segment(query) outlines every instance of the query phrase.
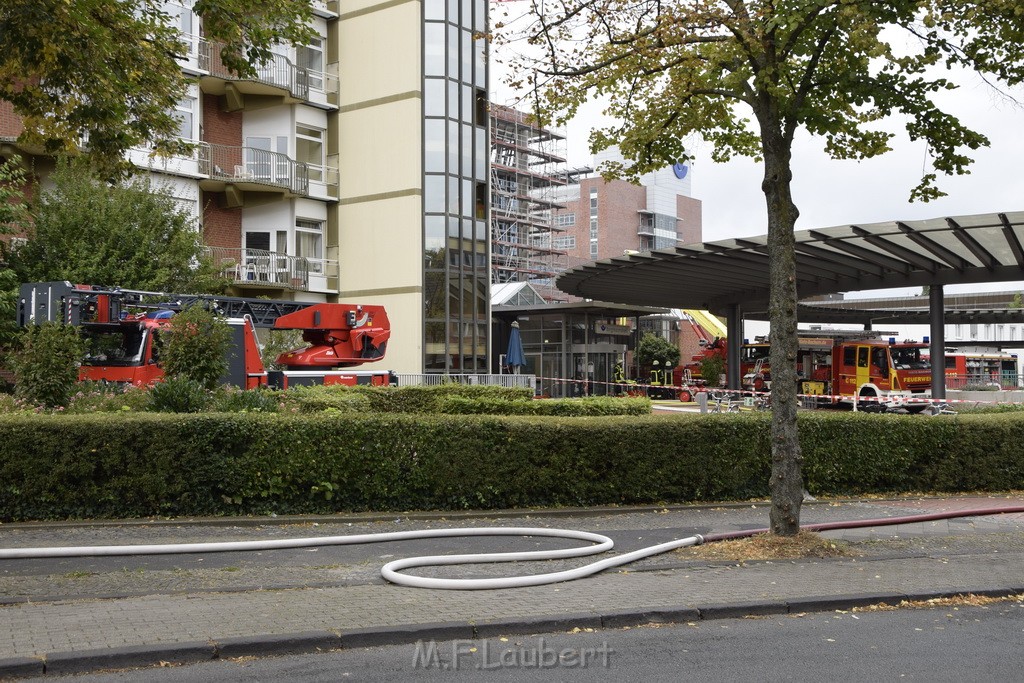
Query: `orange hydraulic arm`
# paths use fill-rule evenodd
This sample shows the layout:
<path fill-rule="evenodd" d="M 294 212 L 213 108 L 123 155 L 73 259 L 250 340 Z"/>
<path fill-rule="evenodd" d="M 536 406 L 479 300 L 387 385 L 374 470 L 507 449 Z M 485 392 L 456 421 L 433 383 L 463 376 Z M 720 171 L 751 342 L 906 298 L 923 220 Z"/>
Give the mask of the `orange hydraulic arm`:
<path fill-rule="evenodd" d="M 273 329 L 298 329 L 303 331 L 303 340 L 311 347 L 283 353 L 277 361 L 292 370 L 300 369 L 353 366 L 383 358 L 390 335 L 390 323 L 383 306 L 367 305 L 333 304 L 317 304 L 280 317 L 275 321 Z"/>

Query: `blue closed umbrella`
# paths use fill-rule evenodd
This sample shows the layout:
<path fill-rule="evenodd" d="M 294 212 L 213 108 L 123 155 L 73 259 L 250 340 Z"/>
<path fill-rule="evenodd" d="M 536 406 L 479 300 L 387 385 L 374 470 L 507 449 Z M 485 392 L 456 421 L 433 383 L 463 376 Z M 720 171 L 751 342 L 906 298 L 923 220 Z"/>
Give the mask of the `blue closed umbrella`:
<path fill-rule="evenodd" d="M 506 365 L 512 368 L 513 374 L 519 374 L 520 368 L 526 365 L 526 361 L 522 343 L 518 320 L 511 323 L 511 330 L 506 357 Z"/>

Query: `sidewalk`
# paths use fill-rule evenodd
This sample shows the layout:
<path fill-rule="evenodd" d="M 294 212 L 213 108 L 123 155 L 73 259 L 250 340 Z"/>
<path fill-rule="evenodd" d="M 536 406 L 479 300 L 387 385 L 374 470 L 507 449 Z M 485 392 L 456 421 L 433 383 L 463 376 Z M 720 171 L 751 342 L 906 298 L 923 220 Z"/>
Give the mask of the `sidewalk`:
<path fill-rule="evenodd" d="M 379 578 L 379 566 L 393 558 L 423 553 L 424 548 L 395 544 L 264 552 L 248 558 L 237 552 L 203 556 L 0 561 L 0 679 L 254 655 L 277 655 L 440 639 L 459 639 L 755 615 L 843 609 L 859 605 L 969 593 L 995 595 L 1024 594 L 1024 512 L 1004 515 L 829 532 L 826 536 L 850 541 L 854 556 L 839 559 L 760 562 L 710 562 L 672 553 L 577 581 L 539 587 L 486 591 L 440 591 L 393 586 Z M 767 504 L 692 508 L 550 511 L 498 515 L 346 516 L 317 520 L 227 520 L 98 526 L 50 525 L 0 525 L 0 547 L 181 542 L 208 540 L 295 537 L 458 526 L 543 526 L 594 531 L 614 537 L 618 553 L 687 535 L 767 526 Z M 1024 497 L 826 502 L 804 504 L 802 523 L 900 516 L 954 509 L 964 510 L 1024 504 Z M 593 557 L 548 563 L 423 569 L 419 574 L 455 577 L 538 573 L 589 563 Z M 500 550 L 548 547 L 540 539 L 500 539 Z M 456 552 L 493 551 L 497 542 L 477 539 L 463 543 Z"/>

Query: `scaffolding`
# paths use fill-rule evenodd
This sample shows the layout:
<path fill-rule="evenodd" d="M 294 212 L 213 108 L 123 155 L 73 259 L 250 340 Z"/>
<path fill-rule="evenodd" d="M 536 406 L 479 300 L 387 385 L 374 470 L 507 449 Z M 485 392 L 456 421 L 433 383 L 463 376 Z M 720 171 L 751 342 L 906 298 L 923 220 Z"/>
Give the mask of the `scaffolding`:
<path fill-rule="evenodd" d="M 557 248 L 556 235 L 561 231 L 555 224 L 554 211 L 565 206 L 555 202 L 555 190 L 565 185 L 564 136 L 539 126 L 530 115 L 512 108 L 492 103 L 490 115 L 491 131 L 491 218 L 492 282 L 496 284 L 512 282 L 531 282 L 542 292 L 562 295 L 553 286 L 554 276 L 566 269 L 567 251 Z"/>

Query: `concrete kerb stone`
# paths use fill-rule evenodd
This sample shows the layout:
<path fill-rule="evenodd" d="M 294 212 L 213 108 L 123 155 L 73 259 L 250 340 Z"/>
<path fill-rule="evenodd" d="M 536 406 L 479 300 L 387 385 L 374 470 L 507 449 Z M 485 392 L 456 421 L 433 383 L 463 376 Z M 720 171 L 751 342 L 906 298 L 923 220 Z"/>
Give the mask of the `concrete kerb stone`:
<path fill-rule="evenodd" d="M 811 596 L 787 600 L 788 614 L 796 614 L 808 612 L 823 612 L 841 610 L 847 610 L 857 607 L 862 607 L 879 603 L 896 604 L 906 598 L 903 593 L 865 593 L 825 596 Z"/>
<path fill-rule="evenodd" d="M 414 643 L 423 640 L 468 640 L 474 637 L 474 627 L 468 622 L 438 622 L 434 623 L 392 625 L 340 631 L 341 648 L 345 649 Z"/>
<path fill-rule="evenodd" d="M 622 628 L 640 626 L 650 624 L 671 624 L 695 622 L 701 620 L 701 614 L 697 608 L 679 607 L 681 608 L 662 608 L 639 611 L 633 610 L 621 610 L 612 612 L 602 613 L 601 618 L 601 624 L 603 628 Z"/>
<path fill-rule="evenodd" d="M 550 633 L 568 631 L 575 629 L 600 629 L 602 625 L 602 619 L 600 615 L 593 613 L 574 613 L 576 614 L 550 615 L 513 619 L 498 619 L 473 622 L 473 637 L 480 639 L 486 639 L 506 635 L 526 635 L 538 633 Z"/>
<path fill-rule="evenodd" d="M 963 597 L 969 595 L 994 598 L 1004 598 L 1024 593 L 1020 588 L 1001 587 L 997 588 L 968 588 L 955 590 L 910 592 L 903 594 L 897 603 L 904 600 L 910 602 L 920 602 L 932 600 Z"/>
<path fill-rule="evenodd" d="M 702 620 L 709 620 L 735 618 L 741 618 L 751 616 L 765 616 L 783 614 L 787 614 L 789 610 L 787 602 L 781 601 L 771 601 L 761 602 L 754 601 L 745 603 L 723 604 L 716 604 L 697 607 Z"/>
<path fill-rule="evenodd" d="M 81 651 L 59 652 L 45 655 L 44 672 L 48 675 L 59 675 L 107 669 L 121 669 L 155 665 L 161 662 L 168 662 L 176 664 L 187 664 L 213 660 L 216 655 L 216 645 L 211 642 L 180 642 L 126 646 L 113 648 Z"/>
<path fill-rule="evenodd" d="M 43 659 L 31 657 L 12 657 L 0 659 L 0 681 L 12 680 L 43 675 L 45 672 Z"/>
<path fill-rule="evenodd" d="M 220 639 L 215 642 L 216 651 L 215 656 L 220 659 L 251 656 L 280 656 L 296 654 L 305 654 L 342 648 L 341 638 L 338 634 L 328 631 L 308 631 L 308 632 L 237 637 Z"/>

